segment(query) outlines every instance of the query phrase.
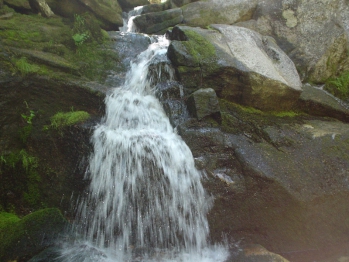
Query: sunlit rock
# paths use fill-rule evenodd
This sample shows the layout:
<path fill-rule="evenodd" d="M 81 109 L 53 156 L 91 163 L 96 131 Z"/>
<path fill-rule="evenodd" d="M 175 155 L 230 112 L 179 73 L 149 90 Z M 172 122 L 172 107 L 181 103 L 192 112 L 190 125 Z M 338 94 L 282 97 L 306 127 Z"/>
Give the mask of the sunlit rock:
<path fill-rule="evenodd" d="M 219 97 L 224 97 L 232 101 L 266 110 L 282 110 L 291 108 L 297 100 L 301 92 L 301 82 L 296 69 L 290 58 L 280 49 L 272 38 L 263 36 L 251 30 L 240 27 L 224 25 L 210 25 L 214 30 L 209 30 L 182 26 L 173 28 L 171 35 L 172 42 L 168 54 L 170 59 L 177 67 L 178 76 L 186 88 L 194 91 L 201 87 L 214 89 Z"/>

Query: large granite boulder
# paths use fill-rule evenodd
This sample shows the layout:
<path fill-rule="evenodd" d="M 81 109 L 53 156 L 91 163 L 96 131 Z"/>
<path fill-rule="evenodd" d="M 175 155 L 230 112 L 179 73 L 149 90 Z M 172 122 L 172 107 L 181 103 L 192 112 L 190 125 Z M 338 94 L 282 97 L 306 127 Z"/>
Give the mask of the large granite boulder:
<path fill-rule="evenodd" d="M 258 2 L 259 1 L 253 0 L 232 0 L 228 1 L 224 0 L 211 0 L 209 1 L 200 1 L 188 4 L 181 7 L 183 11 L 184 23 L 190 26 L 197 26 L 204 27 L 210 24 L 234 24 L 234 23 L 251 19 Z"/>
<path fill-rule="evenodd" d="M 301 83 L 294 64 L 288 57 L 276 44 L 272 38 L 263 36 L 251 30 L 240 27 L 224 25 L 211 25 L 212 29 L 208 30 L 183 26 L 175 26 L 170 36 L 172 40 L 168 51 L 168 55 L 173 64 L 177 67 L 177 74 L 179 78 L 190 93 L 200 88 L 213 88 L 217 93 L 218 97 L 223 97 L 235 102 L 266 110 L 281 110 L 290 109 L 297 100 L 301 92 Z"/>
<path fill-rule="evenodd" d="M 280 0 L 272 0 L 270 1 L 260 1 L 254 14 L 252 20 L 237 24 L 257 31 L 262 34 L 273 36 L 279 45 L 290 57 L 295 63 L 303 78 L 316 83 L 322 83 L 339 72 L 349 68 L 349 60 L 347 54 L 348 40 L 349 32 L 348 25 L 349 9 L 347 1 L 341 0 L 328 0 L 324 1 L 308 0 L 296 1 Z"/>

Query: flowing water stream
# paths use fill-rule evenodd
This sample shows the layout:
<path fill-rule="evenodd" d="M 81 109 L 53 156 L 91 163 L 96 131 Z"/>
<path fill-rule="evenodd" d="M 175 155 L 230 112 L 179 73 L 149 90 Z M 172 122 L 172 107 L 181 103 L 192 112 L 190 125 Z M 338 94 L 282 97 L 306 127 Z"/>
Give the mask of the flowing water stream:
<path fill-rule="evenodd" d="M 62 250 L 61 261 L 211 261 L 224 261 L 228 255 L 226 249 L 220 246 L 209 246 L 207 239 L 209 231 L 206 215 L 211 205 L 211 199 L 205 192 L 200 181 L 201 175 L 196 169 L 191 151 L 174 130 L 160 103 L 155 96 L 156 79 L 161 79 L 161 74 L 165 71 L 166 75 L 173 76 L 170 67 L 159 67 L 156 73 L 150 73 L 149 68 L 153 61 L 167 59 L 166 54 L 169 41 L 162 36 L 152 37 L 152 43 L 146 51 L 142 52 L 132 64 L 123 86 L 115 88 L 106 98 L 106 113 L 100 124 L 96 127 L 92 139 L 94 150 L 90 159 L 89 169 L 86 175 L 91 182 L 85 197 L 81 198 L 73 228 L 75 238 L 74 243 L 68 245 Z"/>

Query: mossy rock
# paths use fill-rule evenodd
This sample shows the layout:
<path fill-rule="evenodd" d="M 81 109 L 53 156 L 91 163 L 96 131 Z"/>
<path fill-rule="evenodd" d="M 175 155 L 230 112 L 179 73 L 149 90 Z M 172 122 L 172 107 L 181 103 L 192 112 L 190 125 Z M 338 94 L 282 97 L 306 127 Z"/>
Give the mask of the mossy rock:
<path fill-rule="evenodd" d="M 58 209 L 52 208 L 48 208 L 37 211 L 20 219 L 15 215 L 7 213 L 0 213 L 0 260 L 3 261 L 14 260 L 23 257 L 29 257 L 39 252 L 46 247 L 52 245 L 62 231 L 63 231 L 67 224 L 67 222 Z"/>

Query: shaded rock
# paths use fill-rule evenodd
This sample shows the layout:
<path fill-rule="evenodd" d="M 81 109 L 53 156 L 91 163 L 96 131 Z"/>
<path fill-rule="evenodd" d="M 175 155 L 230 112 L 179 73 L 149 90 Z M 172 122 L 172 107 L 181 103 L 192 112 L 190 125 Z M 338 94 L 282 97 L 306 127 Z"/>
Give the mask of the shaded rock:
<path fill-rule="evenodd" d="M 203 181 L 206 190 L 214 196 L 214 205 L 208 216 L 210 227 L 210 235 L 213 240 L 221 240 L 221 231 L 235 239 L 248 243 L 259 243 L 274 252 L 282 254 L 298 250 L 321 249 L 331 245 L 340 244 L 348 241 L 347 231 L 349 227 L 348 221 L 349 209 L 347 205 L 349 194 L 348 183 L 349 161 L 349 125 L 338 121 L 322 120 L 310 120 L 309 116 L 289 117 L 280 117 L 270 114 L 245 109 L 220 101 L 222 125 L 215 126 L 211 121 L 187 121 L 178 127 L 179 133 L 192 151 L 199 168 L 208 174 Z M 226 134 L 220 130 L 226 130 Z"/>
<path fill-rule="evenodd" d="M 46 0 L 46 2 L 54 13 L 60 16 L 68 18 L 73 18 L 75 14 L 82 14 L 90 11 L 87 6 L 83 5 L 82 3 L 77 0 L 59 0 L 61 1 L 55 0 Z"/>
<path fill-rule="evenodd" d="M 346 104 L 325 91 L 321 89 L 314 87 L 310 85 L 303 85 L 303 91 L 299 99 L 299 103 L 298 104 L 297 109 L 300 109 L 309 114 L 319 116 L 326 116 L 336 118 L 343 121 L 349 122 L 349 105 Z"/>
<path fill-rule="evenodd" d="M 12 8 L 21 12 L 25 12 L 26 13 L 31 11 L 31 7 L 29 3 L 29 0 L 3 0 L 3 4 L 4 3 Z"/>
<path fill-rule="evenodd" d="M 138 6 L 144 6 L 149 4 L 149 1 L 147 0 L 118 0 L 118 2 L 123 10 L 126 10 L 131 9 Z"/>
<path fill-rule="evenodd" d="M 80 2 L 85 6 L 92 12 L 93 12 L 98 19 L 103 22 L 104 26 L 104 29 L 109 30 L 116 30 L 123 25 L 122 12 L 122 10 L 118 3 L 118 1 L 110 0 L 77 0 Z"/>
<path fill-rule="evenodd" d="M 297 100 L 301 92 L 301 83 L 294 64 L 276 44 L 272 38 L 264 37 L 253 31 L 239 27 L 224 25 L 211 25 L 217 31 L 181 26 L 177 26 L 172 30 L 171 39 L 176 41 L 172 41 L 169 47 L 168 54 L 169 58 L 177 67 L 177 73 L 184 86 L 194 91 L 201 87 L 210 87 L 214 89 L 219 97 L 223 97 L 236 102 L 266 110 L 283 110 L 290 109 Z"/>
<path fill-rule="evenodd" d="M 257 5 L 258 1 L 254 0 L 232 0 L 228 1 L 224 0 L 213 0 L 209 1 L 199 1 L 182 6 L 184 21 L 185 24 L 191 26 L 197 26 L 204 27 L 210 24 L 234 24 L 234 23 L 251 19 L 254 11 Z"/>
<path fill-rule="evenodd" d="M 165 1 L 167 2 L 157 4 L 157 3 L 144 6 L 142 9 L 141 14 L 143 14 L 155 12 L 159 12 L 167 10 L 171 8 L 171 3 L 169 1 Z"/>
<path fill-rule="evenodd" d="M 3 261 L 14 260 L 22 257 L 31 256 L 37 253 L 43 249 L 53 244 L 58 238 L 60 233 L 62 233 L 67 225 L 67 221 L 63 217 L 59 210 L 54 208 L 50 209 L 45 209 L 37 211 L 19 220 L 12 219 L 3 221 L 0 233 L 0 259 Z"/>
<path fill-rule="evenodd" d="M 348 41 L 348 23 L 347 19 L 349 12 L 348 4 L 343 0 L 325 1 L 319 2 L 315 0 L 307 1 L 281 1 L 273 0 L 259 2 L 252 21 L 240 23 L 237 25 L 247 27 L 256 31 L 264 35 L 269 35 L 275 38 L 280 47 L 287 53 L 294 62 L 304 79 L 317 83 L 322 83 L 329 78 L 334 76 L 345 67 L 348 65 L 347 49 Z"/>
<path fill-rule="evenodd" d="M 165 32 L 168 27 L 174 26 L 182 22 L 183 18 L 181 9 L 177 8 L 178 9 L 172 9 L 159 12 L 152 13 L 148 13 L 143 15 L 138 16 L 133 20 L 136 26 L 139 31 L 147 34 L 151 34 L 156 33 Z"/>
<path fill-rule="evenodd" d="M 194 116 L 199 120 L 207 116 L 220 113 L 219 103 L 215 92 L 212 88 L 208 88 L 204 89 L 200 89 L 196 91 L 188 97 L 187 101 L 187 105 L 190 113 Z"/>
<path fill-rule="evenodd" d="M 288 260 L 277 254 L 271 252 L 264 248 L 263 246 L 259 245 L 249 245 L 251 246 L 244 247 L 244 249 L 236 254 L 231 258 L 227 261 L 236 262 L 289 262 Z"/>
<path fill-rule="evenodd" d="M 30 2 L 30 4 L 33 10 L 35 10 L 41 14 L 42 16 L 47 17 L 52 17 L 54 14 L 51 9 L 46 2 L 46 0 L 29 0 Z"/>

